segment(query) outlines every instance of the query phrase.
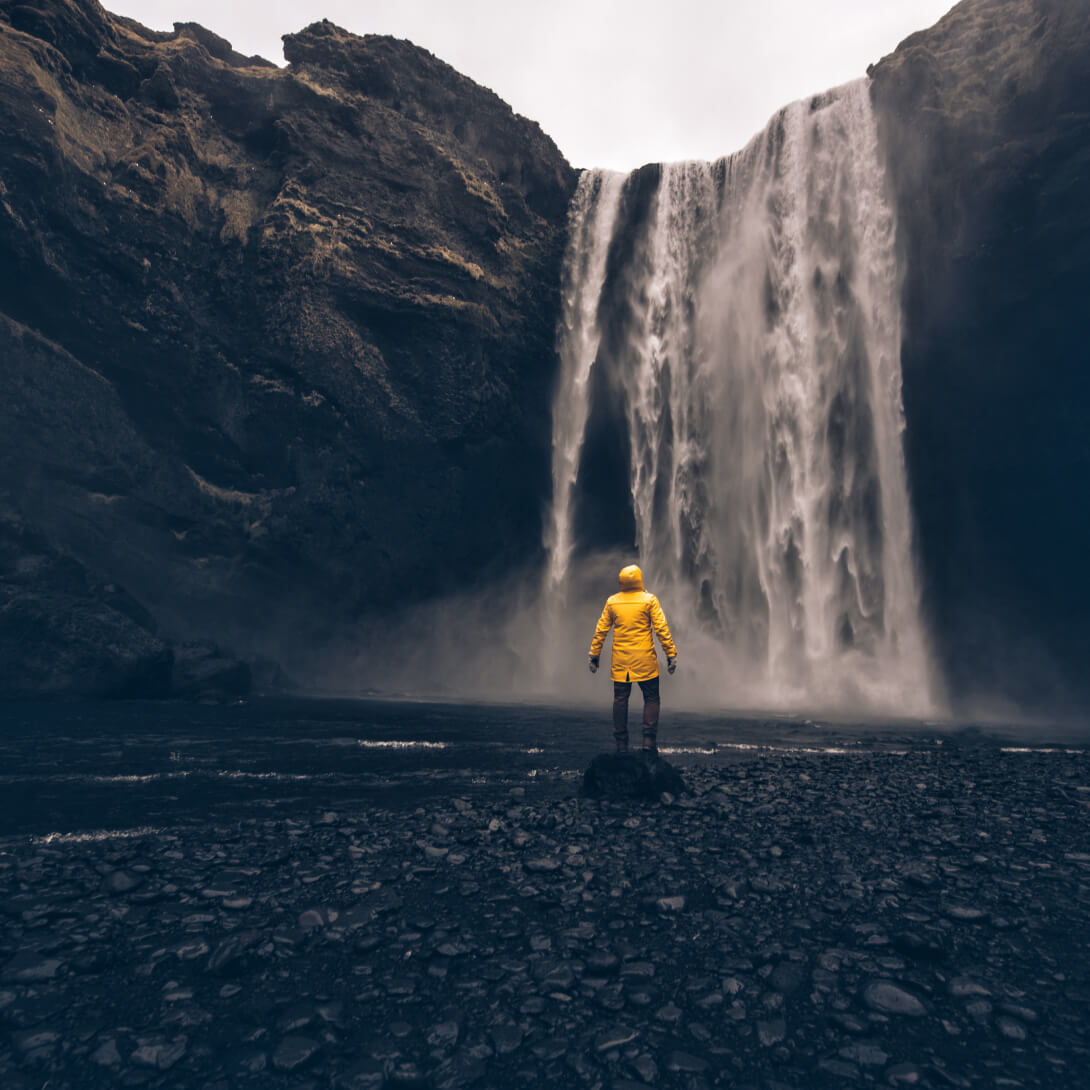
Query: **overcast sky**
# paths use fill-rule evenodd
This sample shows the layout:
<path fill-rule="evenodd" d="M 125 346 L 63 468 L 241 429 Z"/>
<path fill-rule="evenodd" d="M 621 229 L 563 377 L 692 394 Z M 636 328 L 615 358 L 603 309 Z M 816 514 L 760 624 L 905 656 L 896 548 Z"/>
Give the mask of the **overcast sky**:
<path fill-rule="evenodd" d="M 280 38 L 324 17 L 357 34 L 379 33 L 408 38 L 500 95 L 518 112 L 540 123 L 574 166 L 631 169 L 645 162 L 716 158 L 743 146 L 781 105 L 864 75 L 867 65 L 894 49 L 906 35 L 931 25 L 953 5 L 953 0 L 602 0 L 312 0 L 105 0 L 106 7 L 155 29 L 170 30 L 174 22 L 195 21 L 228 39 L 238 51 L 283 63 Z"/>

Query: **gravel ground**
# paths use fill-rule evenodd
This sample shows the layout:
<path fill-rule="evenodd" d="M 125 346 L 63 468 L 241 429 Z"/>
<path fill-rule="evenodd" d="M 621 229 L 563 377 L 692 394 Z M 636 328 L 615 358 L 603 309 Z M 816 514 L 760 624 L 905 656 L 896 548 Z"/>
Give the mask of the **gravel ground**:
<path fill-rule="evenodd" d="M 416 810 L 365 807 L 217 825 L 199 821 L 144 833 L 8 838 L 0 849 L 0 1082 L 5 1090 L 112 1087 L 461 1088 L 816 1088 L 861 1085 L 940 1087 L 1086 1087 L 1090 1068 L 1090 814 L 1090 752 L 1082 749 L 1018 752 L 946 743 L 850 755 L 768 752 L 726 767 L 685 767 L 689 793 L 653 806 L 556 797 L 555 784 L 429 799 Z"/>

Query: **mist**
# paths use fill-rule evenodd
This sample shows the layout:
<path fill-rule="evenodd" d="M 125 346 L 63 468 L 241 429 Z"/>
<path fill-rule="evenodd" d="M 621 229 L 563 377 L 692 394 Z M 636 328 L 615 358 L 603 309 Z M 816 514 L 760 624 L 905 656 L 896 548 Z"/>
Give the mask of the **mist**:
<path fill-rule="evenodd" d="M 589 646 L 607 597 L 617 591 L 619 569 L 639 560 L 635 548 L 582 553 L 573 558 L 566 586 L 550 590 L 543 567 L 529 568 L 493 582 L 372 616 L 319 654 L 305 658 L 307 689 L 341 695 L 600 708 L 605 716 L 612 697 L 610 662 L 612 634 L 607 638 L 597 674 L 588 671 Z M 717 636 L 699 627 L 669 592 L 658 592 L 651 574 L 645 571 L 645 588 L 658 595 L 680 655 L 675 675 L 667 674 L 665 656 L 656 640 L 665 720 L 671 710 L 720 714 L 809 716 L 898 719 L 907 718 L 894 706 L 877 704 L 864 683 L 821 691 L 801 677 L 797 684 L 771 685 L 766 674 L 745 658 L 732 661 Z"/>

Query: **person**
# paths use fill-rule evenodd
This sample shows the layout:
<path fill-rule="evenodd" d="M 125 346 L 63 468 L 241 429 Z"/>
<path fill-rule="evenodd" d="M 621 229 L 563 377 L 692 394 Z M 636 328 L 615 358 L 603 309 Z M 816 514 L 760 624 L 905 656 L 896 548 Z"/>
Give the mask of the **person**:
<path fill-rule="evenodd" d="M 633 681 L 638 682 L 644 698 L 643 717 L 643 754 L 657 756 L 657 733 L 660 710 L 659 663 L 652 634 L 657 635 L 667 658 L 668 673 L 674 674 L 677 662 L 677 652 L 663 610 L 656 596 L 644 589 L 641 568 L 629 564 L 619 572 L 619 592 L 609 597 L 598 621 L 590 648 L 589 670 L 596 674 L 605 639 L 612 627 L 614 631 L 612 647 L 611 676 L 614 687 L 613 714 L 613 730 L 618 753 L 628 750 L 628 706 Z"/>

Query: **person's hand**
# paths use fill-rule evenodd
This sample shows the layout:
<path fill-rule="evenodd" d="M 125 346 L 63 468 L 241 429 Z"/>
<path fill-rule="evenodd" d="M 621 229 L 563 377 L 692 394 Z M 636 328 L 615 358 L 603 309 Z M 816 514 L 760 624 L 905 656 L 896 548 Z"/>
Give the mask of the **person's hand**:
<path fill-rule="evenodd" d="M 677 655 L 672 657 L 668 657 L 667 663 L 668 673 L 673 675 L 677 667 Z"/>
<path fill-rule="evenodd" d="M 589 658 L 589 670 L 591 674 L 595 674 L 599 668 L 599 659 L 596 655 Z"/>

